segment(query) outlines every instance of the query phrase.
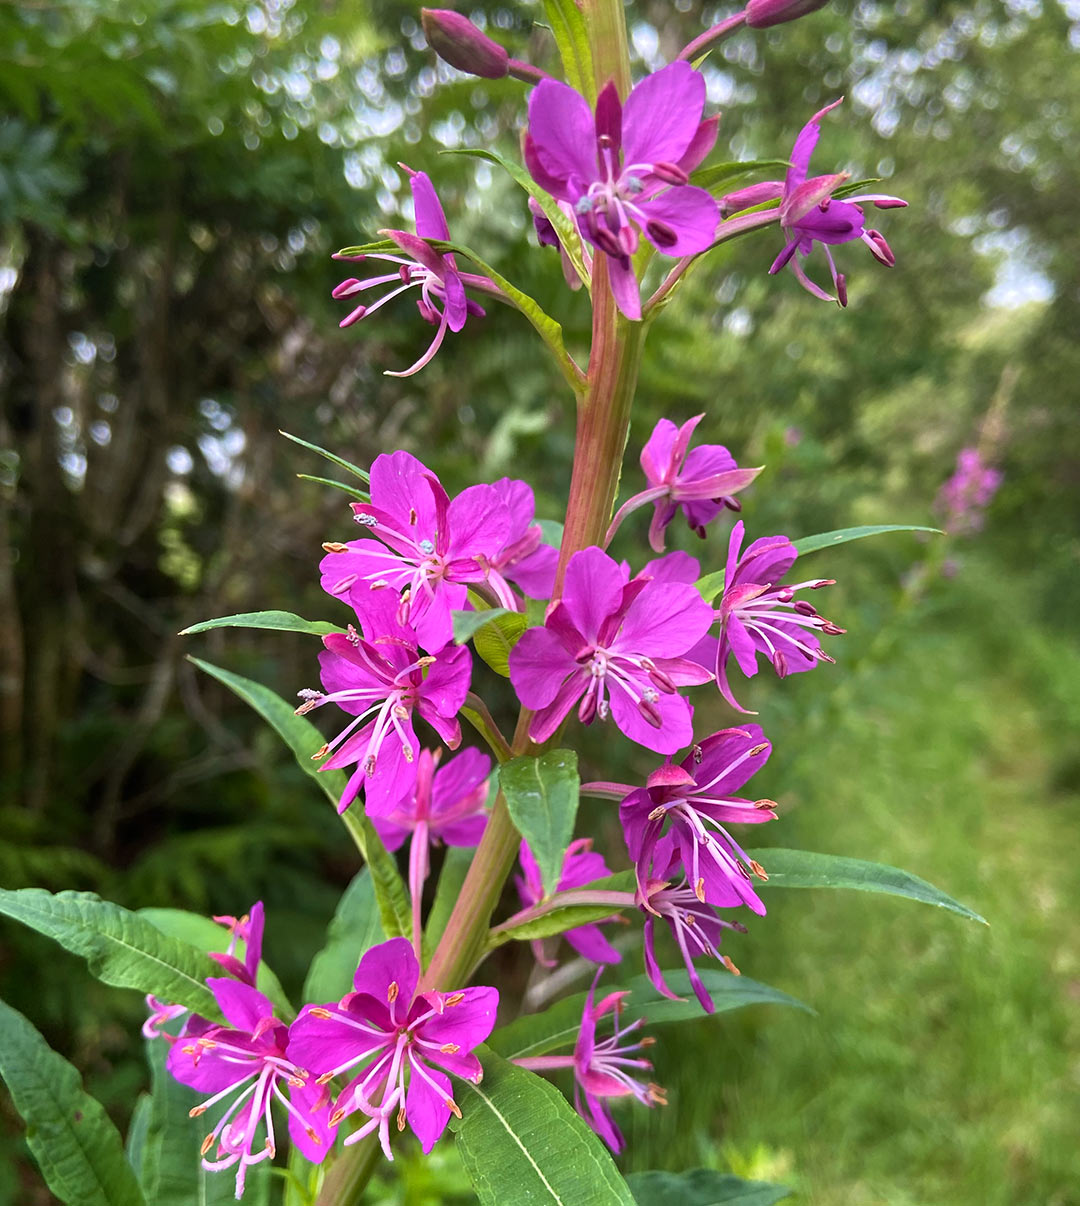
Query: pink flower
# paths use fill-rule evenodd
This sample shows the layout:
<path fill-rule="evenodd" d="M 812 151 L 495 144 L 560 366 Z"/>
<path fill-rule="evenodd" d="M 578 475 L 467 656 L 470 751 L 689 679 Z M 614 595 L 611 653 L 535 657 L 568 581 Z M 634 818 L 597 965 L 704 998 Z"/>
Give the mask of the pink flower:
<path fill-rule="evenodd" d="M 958 453 L 955 472 L 942 487 L 936 501 L 936 508 L 945 518 L 945 530 L 951 534 L 971 534 L 980 530 L 984 522 L 984 512 L 1004 480 L 1001 471 L 987 464 L 977 448 L 965 447 Z"/>
<path fill-rule="evenodd" d="M 527 596 L 538 599 L 549 599 L 553 590 L 558 558 L 558 550 L 542 541 L 542 528 L 535 521 L 535 501 L 532 489 L 523 481 L 505 477 L 493 483 L 492 487 L 504 502 L 510 515 L 510 526 L 506 544 L 491 561 L 491 570 L 516 583 Z"/>
<path fill-rule="evenodd" d="M 625 735 L 647 748 L 667 755 L 691 742 L 691 705 L 678 692 L 678 686 L 707 682 L 713 676 L 683 656 L 704 637 L 713 615 L 692 585 L 646 578 L 633 578 L 601 550 L 595 547 L 574 553 L 568 564 L 562 597 L 549 608 L 544 626 L 527 630 L 509 656 L 511 682 L 522 704 L 536 712 L 529 736 L 540 744 L 552 735 L 575 706 L 582 724 L 611 716 Z"/>
<path fill-rule="evenodd" d="M 522 1057 L 513 1062 L 536 1072 L 572 1067 L 575 1079 L 574 1102 L 577 1111 L 617 1154 L 625 1147 L 623 1137 L 612 1116 L 608 1102 L 613 1099 L 630 1096 L 649 1107 L 668 1104 L 664 1090 L 653 1081 L 643 1082 L 633 1074 L 638 1070 L 647 1072 L 652 1070 L 651 1062 L 637 1054 L 654 1042 L 648 1036 L 632 1042 L 625 1041 L 645 1024 L 643 1017 L 623 1027 L 619 1022 L 624 999 L 630 994 L 624 991 L 613 992 L 594 1005 L 594 998 L 598 971 L 587 997 L 573 1056 Z M 607 1013 L 613 1014 L 613 1033 L 605 1038 L 597 1039 L 598 1025 Z"/>
<path fill-rule="evenodd" d="M 407 939 L 394 938 L 364 953 L 354 977 L 354 990 L 335 1004 L 304 1006 L 290 1031 L 288 1059 L 315 1073 L 320 1084 L 360 1065 L 360 1070 L 339 1095 L 330 1119 L 335 1125 L 348 1115 L 359 1111 L 369 1120 L 345 1139 L 348 1145 L 377 1130 L 386 1158 L 393 1159 L 390 1143 L 391 1119 L 400 1131 L 408 1123 L 427 1154 L 441 1135 L 452 1113 L 460 1116 L 448 1077 L 430 1064 L 478 1084 L 483 1069 L 472 1051 L 488 1037 L 494 1025 L 499 997 L 494 987 L 472 987 L 452 992 L 416 993 L 420 967 Z"/>
<path fill-rule="evenodd" d="M 640 293 L 631 260 L 639 244 L 639 230 L 662 253 L 681 257 L 703 251 L 711 244 L 719 219 L 718 205 L 705 190 L 687 185 L 689 173 L 701 163 L 715 142 L 718 119 L 702 120 L 706 92 L 704 78 L 684 62 L 676 62 L 638 83 L 623 105 L 612 82 L 600 92 L 594 115 L 585 99 L 569 86 L 545 79 L 531 93 L 524 159 L 535 181 L 555 198 L 572 206 L 582 238 L 607 255 L 609 278 L 618 306 L 629 319 L 641 317 Z"/>
<path fill-rule="evenodd" d="M 405 254 L 365 253 L 353 256 L 337 254 L 332 258 L 358 263 L 374 260 L 394 265 L 394 271 L 361 279 L 348 278 L 333 289 L 333 298 L 352 298 L 367 290 L 390 284 L 395 286 L 373 303 L 357 305 L 339 325 L 344 328 L 368 317 L 394 298 L 412 288 L 419 288 L 422 293 L 416 304 L 423 319 L 438 328 L 433 340 L 421 357 L 406 370 L 386 374 L 402 377 L 414 374 L 430 362 L 438 350 L 448 330 L 458 332 L 463 328 L 468 314 L 483 316 L 485 312 L 476 302 L 466 297 L 465 283 L 493 287 L 489 279 L 458 271 L 453 254 L 435 252 L 424 239 L 450 241 L 450 235 L 442 207 L 428 176 L 401 165 L 409 174 L 415 212 L 416 235 L 397 230 L 385 231 Z"/>
<path fill-rule="evenodd" d="M 572 842 L 565 853 L 556 891 L 561 892 L 584 886 L 612 874 L 601 854 L 592 851 L 592 838 L 583 838 Z M 603 934 L 597 922 L 566 931 L 561 935 L 580 956 L 598 964 L 620 963 L 621 955 Z M 525 909 L 539 903 L 544 899 L 543 884 L 538 865 L 527 843 L 523 841 L 518 855 L 523 876 L 515 876 L 515 883 L 520 899 Z M 544 966 L 555 966 L 555 961 L 547 956 L 543 941 L 538 940 L 531 943 L 536 960 Z"/>
<path fill-rule="evenodd" d="M 348 600 L 358 612 L 369 604 L 375 590 L 390 593 L 399 605 L 397 623 L 415 627 L 421 646 L 435 653 L 453 639 L 451 612 L 466 608 L 468 585 L 487 582 L 505 607 L 517 608 L 511 590 L 492 565 L 505 549 L 514 532 L 511 512 L 500 489 L 490 485 L 473 485 L 451 500 L 433 472 L 405 451 L 377 457 L 371 466 L 370 503 L 352 503 L 355 520 L 371 538 L 331 546 L 320 566 L 324 590 Z"/>
<path fill-rule="evenodd" d="M 801 589 L 817 589 L 833 584 L 833 580 L 813 579 L 787 585 L 780 582 L 796 560 L 797 552 L 788 537 L 780 535 L 756 540 L 741 553 L 745 525 L 736 522 L 730 537 L 725 576 L 725 587 L 717 617 L 721 622 L 721 634 L 716 646 L 716 676 L 721 693 L 730 704 L 742 713 L 748 711 L 736 701 L 729 683 L 727 665 L 732 654 L 744 676 L 754 677 L 759 653 L 767 657 L 780 677 L 813 668 L 819 661 L 835 661 L 822 650 L 814 631 L 835 636 L 845 631 L 820 615 L 808 601 L 793 597 Z M 711 641 L 699 648 L 699 652 L 712 645 Z"/>
<path fill-rule="evenodd" d="M 326 650 L 319 655 L 324 692 L 308 689 L 299 693 L 304 700 L 296 714 L 303 714 L 327 704 L 336 704 L 355 718 L 314 756 L 329 756 L 320 770 L 356 765 L 338 804 L 343 813 L 363 786 L 369 816 L 389 816 L 399 802 L 413 791 L 417 773 L 416 758 L 420 746 L 413 725 L 414 712 L 431 725 L 450 748 L 456 748 L 461 739 L 460 724 L 455 718 L 468 694 L 472 661 L 466 646 L 448 646 L 435 655 L 420 656 L 414 630 L 397 622 L 397 598 L 389 591 L 369 591 L 358 612 L 363 631 L 362 637 L 351 625 L 347 634 L 330 634 L 322 639 Z"/>
<path fill-rule="evenodd" d="M 223 978 L 211 978 L 206 981 L 229 1025 L 214 1025 L 199 1017 L 192 1018 L 185 1034 L 170 1047 L 166 1067 L 176 1080 L 209 1096 L 189 1112 L 196 1117 L 226 1099 L 232 1099 L 202 1144 L 203 1167 L 214 1172 L 237 1164 L 236 1197 L 242 1196 L 247 1167 L 274 1157 L 277 1144 L 271 1107 L 275 1101 L 287 1111 L 290 1138 L 307 1159 L 318 1164 L 334 1141 L 337 1126 L 329 1120 L 329 1093 L 287 1056 L 288 1027 L 274 1017 L 271 1002 L 250 985 Z M 261 1144 L 257 1137 L 261 1123 L 266 1127 Z"/>
<path fill-rule="evenodd" d="M 773 801 L 752 801 L 732 794 L 767 762 L 772 747 L 757 724 L 721 731 L 702 740 L 680 764 L 666 763 L 649 776 L 646 787 L 630 792 L 620 804 L 620 815 L 630 856 L 635 861 L 640 895 L 644 897 L 657 846 L 665 829 L 670 833 L 698 902 L 723 907 L 747 905 L 754 913 L 765 914 L 765 908 L 752 886 L 752 875 L 765 879 L 764 869 L 748 857 L 724 826 L 728 823 L 759 823 L 776 818 Z M 665 878 L 671 868 L 661 868 Z"/>

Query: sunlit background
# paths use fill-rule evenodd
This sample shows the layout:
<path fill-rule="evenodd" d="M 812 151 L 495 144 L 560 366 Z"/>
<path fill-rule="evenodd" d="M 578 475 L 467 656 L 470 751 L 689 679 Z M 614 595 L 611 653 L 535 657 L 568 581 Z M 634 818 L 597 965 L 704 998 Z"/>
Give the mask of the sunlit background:
<path fill-rule="evenodd" d="M 625 1169 L 715 1167 L 787 1183 L 813 1206 L 1067 1206 L 1080 1202 L 1080 874 L 1080 645 L 1077 641 L 1080 316 L 1080 2 L 1051 0 L 835 2 L 797 24 L 734 37 L 701 68 L 723 122 L 714 159 L 784 158 L 805 119 L 842 93 L 847 101 L 828 118 L 814 165 L 877 179 L 912 205 L 879 216 L 899 263 L 885 270 L 858 244 L 839 249 L 852 300 L 844 312 L 765 272 L 780 246 L 773 231 L 735 242 L 683 288 L 651 337 L 623 485 L 636 490 L 636 457 L 655 420 L 707 413 L 699 434 L 768 469 L 743 499 L 750 533 L 798 536 L 859 523 L 940 523 L 934 499 L 966 446 L 1005 474 L 980 530 L 923 543 L 902 534 L 815 555 L 814 572 L 837 578 L 827 612 L 850 631 L 831 646 L 840 663 L 781 683 L 763 674 L 746 693 L 777 745 L 762 790 L 782 805 L 764 840 L 899 864 L 944 887 L 990 919 L 990 930 L 897 900 L 798 893 L 770 896 L 770 914 L 729 950 L 742 969 L 812 1005 L 816 1016 L 764 1006 L 661 1033 L 655 1063 L 672 1105 L 619 1113 L 630 1140 Z M 92 889 L 121 902 L 236 914 L 258 896 L 268 904 L 268 959 L 294 990 L 355 864 L 335 818 L 269 731 L 183 659 L 192 651 L 291 694 L 317 679 L 311 638 L 236 631 L 179 639 L 177 630 L 205 617 L 270 607 L 339 620 L 317 583 L 320 541 L 352 536 L 343 495 L 295 475 L 327 476 L 327 465 L 276 434 L 280 427 L 366 463 L 380 451 L 405 446 L 437 469 L 450 490 L 510 473 L 536 486 L 540 515 L 558 519 L 572 452 L 573 404 L 521 316 L 495 305 L 413 379 L 381 376 L 414 361 L 431 335 L 407 298 L 343 333 L 331 252 L 409 218 L 404 162 L 434 177 L 455 234 L 563 321 L 572 348 L 587 337 L 586 303 L 566 289 L 555 252 L 536 248 L 522 192 L 497 167 L 460 152 L 489 146 L 513 157 L 525 107 L 522 84 L 471 80 L 433 60 L 412 4 L 306 0 L 237 4 L 182 0 L 25 1 L 0 5 L 0 706 L 3 723 L 0 884 Z M 5 923 L 0 930 L 0 995 L 30 1015 L 123 1125 L 145 1080 L 136 995 L 105 988 L 44 939 Z M 638 69 L 655 68 L 732 6 L 636 0 L 627 7 Z M 432 1161 L 404 1160 L 405 1186 L 377 1185 L 370 1200 L 422 1204 L 471 1200 L 448 1140 Z M 554 68 L 539 4 L 469 10 L 514 55 Z M 0 1203 L 46 1203 L 7 1097 L 0 1095 Z M 675 541 L 718 569 L 727 532 L 701 543 L 682 530 Z M 640 561 L 643 525 L 627 524 L 615 551 Z M 524 950 L 501 966 L 508 978 L 528 973 Z M 625 774 L 647 772 L 652 760 L 628 753 Z M 611 834 L 612 814 L 596 810 L 590 824 Z M 593 732 L 585 755 L 611 755 Z"/>

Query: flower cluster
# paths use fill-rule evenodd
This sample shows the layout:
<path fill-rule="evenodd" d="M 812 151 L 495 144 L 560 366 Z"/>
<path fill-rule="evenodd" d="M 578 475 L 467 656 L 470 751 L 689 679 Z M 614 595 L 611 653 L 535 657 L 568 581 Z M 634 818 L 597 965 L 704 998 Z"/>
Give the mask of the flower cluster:
<path fill-rule="evenodd" d="M 982 529 L 985 517 L 984 513 L 1002 483 L 1004 476 L 1000 470 L 986 463 L 978 448 L 966 447 L 959 451 L 954 474 L 943 484 L 936 501 L 936 508 L 943 517 L 945 530 L 953 535 L 969 535 Z"/>
<path fill-rule="evenodd" d="M 344 1139 L 347 1145 L 376 1130 L 386 1157 L 391 1160 L 390 1123 L 400 1132 L 407 1124 L 428 1152 L 441 1135 L 451 1114 L 460 1114 L 447 1073 L 479 1084 L 483 1070 L 473 1050 L 487 1038 L 494 1024 L 499 995 L 494 988 L 474 987 L 455 992 L 418 992 L 419 964 L 407 940 L 397 937 L 371 948 L 360 959 L 350 992 L 336 1002 L 305 1005 L 291 1025 L 280 1019 L 271 1000 L 245 979 L 248 967 L 237 963 L 237 979 L 212 977 L 207 980 L 224 1022 L 190 1015 L 176 1034 L 159 1027 L 184 1011 L 149 1001 L 153 1025 L 143 1033 L 170 1042 L 166 1068 L 175 1079 L 203 1096 L 189 1111 L 192 1118 L 222 1108 L 202 1145 L 203 1166 L 213 1172 L 236 1166 L 236 1197 L 242 1196 L 248 1168 L 276 1155 L 275 1108 L 285 1111 L 291 1141 L 311 1162 L 322 1162 L 346 1117 L 359 1113 L 367 1120 Z M 358 1064 L 362 1069 L 334 1093 L 335 1083 Z"/>

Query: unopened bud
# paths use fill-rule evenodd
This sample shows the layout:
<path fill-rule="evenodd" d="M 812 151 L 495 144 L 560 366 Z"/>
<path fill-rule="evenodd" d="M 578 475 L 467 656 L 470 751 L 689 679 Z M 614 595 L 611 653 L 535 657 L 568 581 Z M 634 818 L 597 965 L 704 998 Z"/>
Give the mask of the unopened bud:
<path fill-rule="evenodd" d="M 488 79 L 500 79 L 508 74 L 509 57 L 505 49 L 488 37 L 476 26 L 464 16 L 451 10 L 421 9 L 421 22 L 427 42 L 439 57 L 462 72 Z"/>
<path fill-rule="evenodd" d="M 795 20 L 823 7 L 827 0 L 747 0 L 745 11 L 745 20 L 748 27 L 755 28 L 765 28 Z"/>

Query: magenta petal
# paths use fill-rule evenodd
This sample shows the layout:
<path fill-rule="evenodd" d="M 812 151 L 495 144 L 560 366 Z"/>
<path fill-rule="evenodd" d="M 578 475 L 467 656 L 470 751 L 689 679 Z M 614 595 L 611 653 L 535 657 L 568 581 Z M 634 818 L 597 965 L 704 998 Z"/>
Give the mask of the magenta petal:
<path fill-rule="evenodd" d="M 791 191 L 805 180 L 808 172 L 809 162 L 820 136 L 820 120 L 833 109 L 842 103 L 843 96 L 817 112 L 804 126 L 797 137 L 792 151 L 790 161 L 792 165 L 786 176 L 785 191 Z"/>
<path fill-rule="evenodd" d="M 669 482 L 677 471 L 673 456 L 676 440 L 680 430 L 672 421 L 666 418 L 660 418 L 642 450 L 640 457 L 640 464 L 649 486 L 655 486 Z"/>
<path fill-rule="evenodd" d="M 452 1045 L 459 1048 L 459 1052 L 431 1051 L 426 1057 L 436 1061 L 458 1075 L 467 1075 L 473 1064 L 463 1061 L 463 1055 L 472 1052 L 475 1047 L 486 1041 L 495 1025 L 499 994 L 495 988 L 478 986 L 452 993 L 426 994 L 430 1003 L 442 1002 L 444 1007 L 441 1013 L 437 1013 L 418 1028 L 418 1035 L 427 1043 L 431 1043 L 440 1048 Z M 445 1003 L 455 999 L 458 1003 L 452 1004 Z"/>
<path fill-rule="evenodd" d="M 701 121 L 685 153 L 677 162 L 677 166 L 688 174 L 694 171 L 704 160 L 712 150 L 717 138 L 720 119 L 719 115 Z"/>
<path fill-rule="evenodd" d="M 674 551 L 649 562 L 639 571 L 639 577 L 648 577 L 661 582 L 678 583 L 693 585 L 701 576 L 700 562 L 684 551 Z"/>
<path fill-rule="evenodd" d="M 691 255 L 706 250 L 713 242 L 720 219 L 720 210 L 715 200 L 703 189 L 690 186 L 680 186 L 672 188 L 640 205 L 651 221 L 660 221 L 676 235 L 675 242 L 662 242 L 651 236 L 648 224 L 645 229 L 646 235 L 662 253 L 673 256 Z"/>
<path fill-rule="evenodd" d="M 467 488 L 450 503 L 448 515 L 448 524 L 451 534 L 451 542 L 448 555 L 453 558 L 469 558 L 482 557 L 493 561 L 511 536 L 511 515 L 498 490 L 491 485 L 479 484 Z"/>
<path fill-rule="evenodd" d="M 661 726 L 657 728 L 647 721 L 633 701 L 621 689 L 611 692 L 611 714 L 616 724 L 627 737 L 646 748 L 662 754 L 673 754 L 691 743 L 693 736 L 691 705 L 680 695 L 661 694 L 655 704 L 661 716 Z"/>
<path fill-rule="evenodd" d="M 334 1003 L 317 1006 L 305 1005 L 290 1028 L 287 1050 L 288 1058 L 298 1066 L 317 1076 L 332 1070 L 351 1060 L 359 1060 L 370 1054 L 374 1058 L 376 1052 L 393 1041 L 392 1033 L 381 1036 L 368 1034 L 351 1024 L 360 1017 Z M 329 1019 L 320 1015 L 330 1013 Z"/>
<path fill-rule="evenodd" d="M 537 743 L 542 743 L 551 737 L 569 714 L 571 709 L 584 693 L 589 681 L 587 673 L 576 668 L 558 689 L 551 702 L 539 710 L 533 720 L 529 730 L 531 739 Z"/>
<path fill-rule="evenodd" d="M 624 163 L 628 167 L 639 163 L 678 162 L 688 150 L 697 135 L 705 103 L 706 91 L 704 78 L 687 63 L 678 61 L 646 77 L 631 92 L 623 109 L 623 139 Z"/>
<path fill-rule="evenodd" d="M 683 583 L 666 581 L 651 579 L 628 609 L 621 630 L 611 647 L 651 657 L 680 657 L 695 645 L 707 632 L 713 621 L 713 611 L 693 586 Z"/>
<path fill-rule="evenodd" d="M 425 172 L 416 172 L 411 175 L 410 184 L 414 204 L 416 232 L 420 237 L 449 241 L 450 235 L 444 212 L 441 204 L 430 179 Z"/>
<path fill-rule="evenodd" d="M 391 454 L 381 454 L 372 462 L 370 474 L 370 493 L 375 504 L 394 516 L 403 530 L 411 529 L 420 537 L 432 533 L 435 526 L 435 508 L 430 483 L 432 472 L 415 457 L 404 451 L 397 451 Z"/>
<path fill-rule="evenodd" d="M 510 676 L 514 690 L 523 705 L 534 710 L 546 707 L 553 702 L 567 676 L 575 674 L 579 667 L 557 636 L 545 628 L 530 628 L 524 633 L 509 655 Z M 584 690 L 586 682 L 582 681 L 578 693 Z"/>
<path fill-rule="evenodd" d="M 254 1031 L 260 1020 L 274 1017 L 274 1007 L 267 997 L 250 985 L 228 978 L 209 977 L 206 981 L 227 1021 L 238 1030 L 249 1034 Z"/>
<path fill-rule="evenodd" d="M 406 1096 L 406 1116 L 409 1126 L 420 1141 L 423 1153 L 429 1153 L 445 1129 L 451 1114 L 447 1101 L 452 1099 L 451 1085 L 448 1078 L 441 1072 L 426 1067 L 423 1062 L 410 1053 L 412 1067 L 411 1078 Z"/>
<path fill-rule="evenodd" d="M 582 957 L 598 964 L 614 964 L 620 962 L 622 958 L 621 953 L 608 941 L 597 924 L 590 924 L 564 932 L 563 936 L 574 950 Z"/>
<path fill-rule="evenodd" d="M 321 1163 L 336 1139 L 337 1127 L 328 1124 L 331 1112 L 330 1095 L 326 1087 L 317 1085 L 309 1081 L 303 1087 L 291 1086 L 289 1090 L 289 1100 L 297 1114 L 290 1111 L 289 1122 L 290 1139 L 307 1159 L 314 1163 Z"/>
<path fill-rule="evenodd" d="M 610 256 L 606 256 L 610 286 L 619 310 L 629 319 L 636 321 L 641 319 L 641 308 L 640 289 L 630 258 L 620 259 Z"/>
<path fill-rule="evenodd" d="M 536 155 L 547 172 L 564 180 L 577 180 L 583 187 L 598 178 L 594 117 L 585 99 L 568 85 L 546 78 L 532 91 L 529 101 L 529 131 Z"/>
<path fill-rule="evenodd" d="M 465 324 L 468 313 L 468 308 L 464 285 L 461 278 L 457 272 L 451 269 L 446 269 L 443 276 L 443 285 L 445 293 L 445 313 L 447 325 L 452 332 L 459 332 Z"/>
<path fill-rule="evenodd" d="M 605 620 L 615 612 L 621 603 L 625 581 L 617 563 L 595 545 L 575 553 L 569 560 L 564 583 L 562 599 L 566 609 L 578 630 L 586 641 L 594 642 Z"/>
<path fill-rule="evenodd" d="M 419 967 L 410 942 L 401 936 L 379 944 L 365 952 L 361 959 L 354 977 L 354 989 L 387 1004 L 395 1002 L 394 1013 L 404 1019 L 414 995 L 419 977 Z"/>
<path fill-rule="evenodd" d="M 203 1094 L 212 1094 L 244 1080 L 255 1065 L 224 1059 L 211 1048 L 204 1050 L 181 1039 L 170 1046 L 166 1060 L 166 1066 L 171 1076 L 179 1082 Z M 232 1032 L 226 1031 L 231 1040 L 237 1038 Z"/>

